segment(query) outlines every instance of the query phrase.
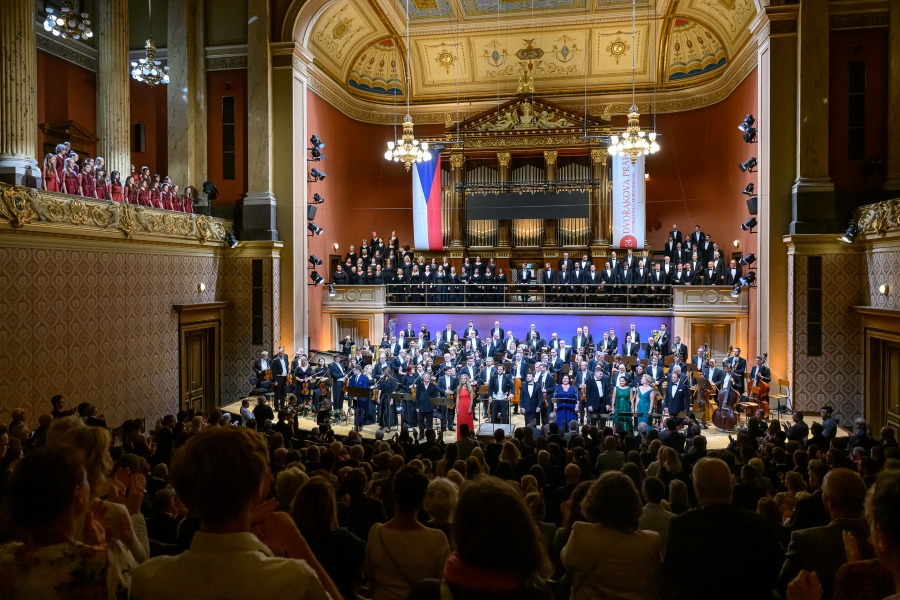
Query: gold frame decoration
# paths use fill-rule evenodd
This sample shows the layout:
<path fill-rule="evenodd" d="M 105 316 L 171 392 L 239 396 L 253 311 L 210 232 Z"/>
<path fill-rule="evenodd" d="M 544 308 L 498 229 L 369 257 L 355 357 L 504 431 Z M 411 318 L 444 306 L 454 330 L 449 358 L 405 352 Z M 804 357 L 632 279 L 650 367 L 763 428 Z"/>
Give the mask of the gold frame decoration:
<path fill-rule="evenodd" d="M 31 200 L 28 196 L 25 188 L 19 185 L 15 185 L 4 190 L 2 196 L 3 202 L 0 206 L 0 214 L 7 219 L 13 227 L 17 229 L 31 223 L 37 215 L 31 204 Z"/>

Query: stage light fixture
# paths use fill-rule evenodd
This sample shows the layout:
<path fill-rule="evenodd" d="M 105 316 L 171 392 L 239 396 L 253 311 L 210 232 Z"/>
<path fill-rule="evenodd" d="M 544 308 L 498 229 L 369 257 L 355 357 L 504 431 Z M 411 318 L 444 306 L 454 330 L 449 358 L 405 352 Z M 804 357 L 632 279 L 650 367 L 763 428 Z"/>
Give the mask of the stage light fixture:
<path fill-rule="evenodd" d="M 749 219 L 741 224 L 741 229 L 747 231 L 751 230 L 758 225 L 758 221 L 754 216 Z"/>
<path fill-rule="evenodd" d="M 742 123 L 738 127 L 739 130 L 745 133 L 747 133 L 752 127 L 755 123 L 755 119 L 752 114 L 747 114 Z"/>
<path fill-rule="evenodd" d="M 313 203 L 318 204 L 324 203 L 325 199 L 317 193 L 315 193 L 313 197 Z"/>
<path fill-rule="evenodd" d="M 319 274 L 315 271 L 314 271 L 310 273 L 310 275 L 311 279 L 316 286 L 320 285 L 324 282 L 324 278 Z"/>
<path fill-rule="evenodd" d="M 754 183 L 750 182 L 742 191 L 742 194 L 753 197 L 757 195 L 755 192 L 755 187 Z"/>
<path fill-rule="evenodd" d="M 217 197 L 217 189 L 215 185 L 209 181 L 203 182 L 202 188 L 203 194 L 206 196 L 208 201 L 214 201 Z"/>
<path fill-rule="evenodd" d="M 851 220 L 846 230 L 841 239 L 846 243 L 853 243 L 856 238 L 860 232 L 858 227 L 856 223 L 851 219 Z"/>
<path fill-rule="evenodd" d="M 748 144 L 754 144 L 757 140 L 757 129 L 750 127 L 747 131 L 743 136 L 744 142 Z"/>
<path fill-rule="evenodd" d="M 324 149 L 325 145 L 320 139 L 317 135 L 313 134 L 310 139 L 311 146 L 310 150 L 319 150 Z"/>
<path fill-rule="evenodd" d="M 333 284 L 331 282 L 327 284 L 329 296 L 332 297 L 332 298 L 336 296 L 336 292 Z"/>
<path fill-rule="evenodd" d="M 751 157 L 739 165 L 739 169 L 743 172 L 754 172 L 754 168 L 756 167 L 758 163 L 756 157 Z"/>
<path fill-rule="evenodd" d="M 736 283 L 731 293 L 732 298 L 733 297 L 737 297 L 739 296 L 741 291 L 741 287 L 742 287 L 740 283 L 737 284 Z"/>
<path fill-rule="evenodd" d="M 309 222 L 308 225 L 308 230 L 316 235 L 320 235 L 324 230 L 313 222 Z"/>
<path fill-rule="evenodd" d="M 755 254 L 750 253 L 740 259 L 739 262 L 740 265 L 751 265 L 757 261 Z"/>
<path fill-rule="evenodd" d="M 755 282 L 756 278 L 756 273 L 752 271 L 739 279 L 739 284 L 742 286 L 749 287 Z"/>
<path fill-rule="evenodd" d="M 325 179 L 326 173 L 322 172 L 314 168 L 310 170 L 310 175 L 313 179 L 313 181 L 320 181 Z"/>
<path fill-rule="evenodd" d="M 323 160 L 325 156 L 321 151 L 316 148 L 310 149 L 311 160 L 315 162 Z"/>
<path fill-rule="evenodd" d="M 233 230 L 232 230 L 227 233 L 226 237 L 226 241 L 229 247 L 233 249 L 238 245 L 238 240 Z"/>
<path fill-rule="evenodd" d="M 320 258 L 315 255 L 310 255 L 309 259 L 308 257 L 308 262 L 314 266 L 318 266 L 323 264 L 323 262 Z"/>

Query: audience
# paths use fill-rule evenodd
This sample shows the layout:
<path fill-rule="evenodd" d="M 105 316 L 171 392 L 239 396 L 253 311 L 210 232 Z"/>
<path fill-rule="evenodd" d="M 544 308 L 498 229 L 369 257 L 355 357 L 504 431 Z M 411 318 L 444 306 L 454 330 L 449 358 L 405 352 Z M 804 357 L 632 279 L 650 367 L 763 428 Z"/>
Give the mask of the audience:
<path fill-rule="evenodd" d="M 269 418 L 232 421 L 222 412 L 182 411 L 154 423 L 135 417 L 113 432 L 97 406 L 84 401 L 74 415 L 58 395 L 43 416 L 14 411 L 12 422 L 0 429 L 0 597 L 157 598 L 249 598 L 285 594 L 324 598 L 519 598 L 722 598 L 723 588 L 698 571 L 705 555 L 750 569 L 727 585 L 727 597 L 756 598 L 881 600 L 895 593 L 899 561 L 900 453 L 891 428 L 882 430 L 879 440 L 858 423 L 852 440 L 788 440 L 773 434 L 759 413 L 756 441 L 741 430 L 728 450 L 708 450 L 705 437 L 694 435 L 680 452 L 670 428 L 661 443 L 654 428 L 636 438 L 614 428 L 576 427 L 567 440 L 553 423 L 543 431 L 519 429 L 511 439 L 500 435 L 484 446 L 467 431 L 457 443 L 445 444 L 430 431 L 417 438 L 403 427 L 394 438 L 363 439 L 355 434 L 340 436 L 326 424 L 308 431 L 300 422 L 276 428 Z M 265 418 L 271 407 L 262 404 L 257 412 Z"/>

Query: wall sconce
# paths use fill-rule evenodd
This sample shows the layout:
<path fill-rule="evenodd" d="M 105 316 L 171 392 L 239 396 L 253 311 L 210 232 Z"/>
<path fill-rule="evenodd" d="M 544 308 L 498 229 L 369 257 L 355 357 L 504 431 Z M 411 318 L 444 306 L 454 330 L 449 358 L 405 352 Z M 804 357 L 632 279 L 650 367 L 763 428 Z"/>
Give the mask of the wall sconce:
<path fill-rule="evenodd" d="M 888 284 L 884 283 L 879 286 L 878 290 L 882 295 L 887 296 L 889 292 L 889 288 Z"/>
<path fill-rule="evenodd" d="M 739 240 L 735 239 L 733 243 L 734 247 L 737 248 L 738 248 L 740 244 Z"/>
<path fill-rule="evenodd" d="M 644 178 L 646 179 L 644 180 L 649 180 L 650 176 L 649 173 L 645 172 Z"/>
<path fill-rule="evenodd" d="M 205 283 L 201 282 L 200 281 L 197 285 L 198 292 L 200 293 L 204 292 L 206 288 Z"/>
<path fill-rule="evenodd" d="M 333 245 L 335 251 L 337 251 L 339 249 L 339 245 L 336 241 Z"/>

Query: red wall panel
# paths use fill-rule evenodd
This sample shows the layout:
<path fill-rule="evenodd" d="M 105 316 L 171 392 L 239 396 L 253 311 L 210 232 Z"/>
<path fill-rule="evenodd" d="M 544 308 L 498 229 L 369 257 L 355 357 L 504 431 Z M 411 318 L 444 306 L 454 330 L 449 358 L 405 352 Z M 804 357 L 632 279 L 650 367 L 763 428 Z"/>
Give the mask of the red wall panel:
<path fill-rule="evenodd" d="M 38 124 L 62 121 L 73 120 L 96 136 L 96 73 L 38 49 L 37 60 Z M 44 154 L 44 135 L 39 130 L 38 145 L 40 156 L 35 158 L 42 161 Z"/>
<path fill-rule="evenodd" d="M 167 173 L 168 152 L 167 91 L 167 85 L 151 86 L 147 84 L 130 79 L 130 98 L 132 131 L 130 136 L 131 160 L 139 173 L 143 165 L 149 168 L 151 174 L 159 174 L 164 178 Z M 134 128 L 135 124 L 143 124 L 145 133 L 145 148 L 143 152 L 138 152 L 134 144 Z M 176 182 L 183 188 L 184 183 Z M 123 179 L 127 174 L 123 174 Z"/>
<path fill-rule="evenodd" d="M 226 206 L 233 208 L 237 201 L 243 198 L 248 189 L 247 117 L 247 69 L 236 69 L 207 72 L 207 178 L 216 184 L 219 193 L 216 202 L 217 210 L 224 210 Z M 235 178 L 228 180 L 223 179 L 223 146 L 222 97 L 234 96 L 235 114 Z"/>

